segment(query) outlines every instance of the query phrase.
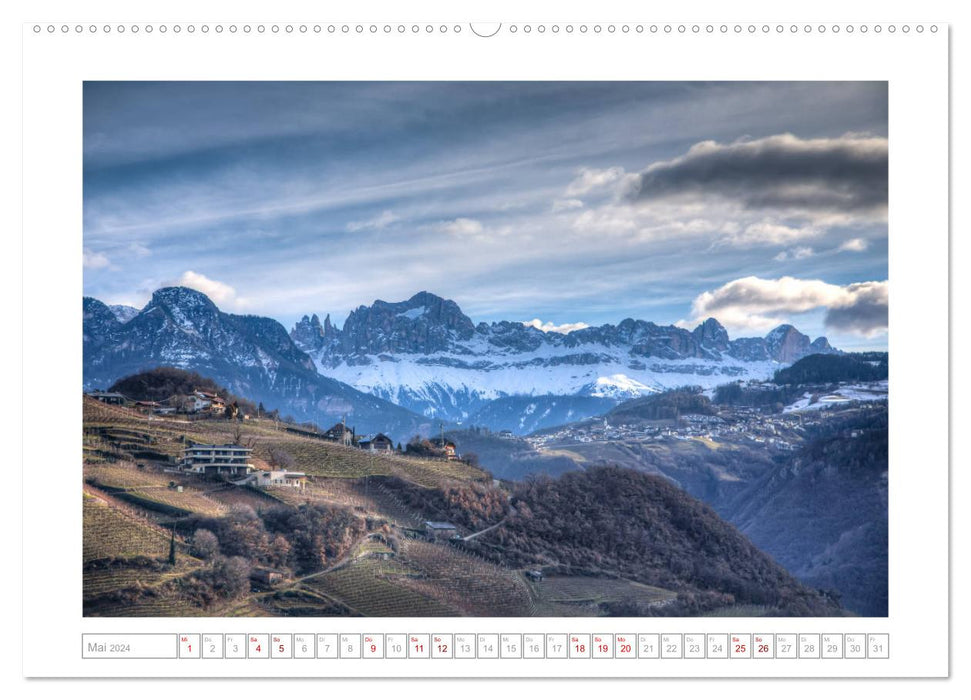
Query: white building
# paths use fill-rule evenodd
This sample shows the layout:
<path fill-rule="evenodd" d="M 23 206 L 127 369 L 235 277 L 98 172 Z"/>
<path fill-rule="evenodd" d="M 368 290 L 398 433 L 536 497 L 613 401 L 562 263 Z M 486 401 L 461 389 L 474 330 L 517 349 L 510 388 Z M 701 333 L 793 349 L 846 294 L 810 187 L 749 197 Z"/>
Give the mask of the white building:
<path fill-rule="evenodd" d="M 253 449 L 231 444 L 223 445 L 215 445 L 197 444 L 185 448 L 185 454 L 182 464 L 184 470 L 211 478 L 223 476 L 230 477 L 237 477 L 246 476 L 255 469 L 249 462 Z"/>
<path fill-rule="evenodd" d="M 305 473 L 285 471 L 261 471 L 257 472 L 250 477 L 255 485 L 259 487 L 285 487 L 301 489 L 304 488 L 307 478 Z"/>

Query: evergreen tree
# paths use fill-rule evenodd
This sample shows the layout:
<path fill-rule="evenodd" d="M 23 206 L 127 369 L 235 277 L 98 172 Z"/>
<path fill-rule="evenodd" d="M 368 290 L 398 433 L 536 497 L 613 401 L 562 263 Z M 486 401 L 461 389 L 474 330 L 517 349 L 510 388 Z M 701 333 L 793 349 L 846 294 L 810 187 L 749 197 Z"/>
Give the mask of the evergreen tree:
<path fill-rule="evenodd" d="M 169 564 L 174 565 L 176 564 L 176 553 L 175 530 L 175 522 L 172 523 L 170 545 L 168 560 Z"/>

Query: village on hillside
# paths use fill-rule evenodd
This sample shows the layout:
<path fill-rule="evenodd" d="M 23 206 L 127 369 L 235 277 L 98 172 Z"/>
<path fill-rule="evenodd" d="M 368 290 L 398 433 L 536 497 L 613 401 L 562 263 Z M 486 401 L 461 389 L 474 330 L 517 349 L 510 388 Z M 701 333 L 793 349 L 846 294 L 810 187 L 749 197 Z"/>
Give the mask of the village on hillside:
<path fill-rule="evenodd" d="M 117 391 L 90 391 L 84 395 L 105 404 L 128 408 L 146 416 L 180 417 L 186 420 L 224 419 L 236 421 L 258 421 L 263 419 L 259 409 L 256 415 L 245 412 L 236 401 L 231 402 L 211 391 L 196 389 L 185 395 L 175 395 L 160 401 L 134 400 Z M 371 452 L 407 454 L 424 458 L 462 461 L 463 457 L 458 453 L 456 444 L 443 435 L 426 439 L 416 436 L 404 447 L 400 442 L 396 445 L 392 439 L 382 432 L 371 434 L 360 434 L 343 419 L 323 432 L 315 424 L 297 424 L 291 420 L 280 421 L 278 417 L 273 422 L 282 429 L 312 435 L 331 442 Z M 214 476 L 230 475 L 243 476 L 230 468 L 229 464 L 221 471 L 212 468 L 206 474 Z M 191 463 L 187 454 L 186 466 L 200 465 L 200 456 L 195 454 Z M 237 444 L 208 447 L 241 448 Z"/>
<path fill-rule="evenodd" d="M 698 440 L 715 443 L 725 440 L 739 440 L 785 452 L 798 450 L 808 430 L 822 423 L 830 412 L 860 404 L 887 401 L 887 380 L 873 382 L 844 382 L 826 391 L 807 391 L 790 405 L 771 410 L 763 407 L 720 405 L 714 413 L 684 413 L 671 420 L 644 420 L 603 417 L 569 424 L 524 436 L 524 440 L 537 450 L 553 450 L 571 445 L 630 441 L 645 442 L 662 442 L 668 440 Z M 753 391 L 766 390 L 767 382 L 749 381 L 746 386 Z M 848 437 L 858 437 L 852 430 Z"/>

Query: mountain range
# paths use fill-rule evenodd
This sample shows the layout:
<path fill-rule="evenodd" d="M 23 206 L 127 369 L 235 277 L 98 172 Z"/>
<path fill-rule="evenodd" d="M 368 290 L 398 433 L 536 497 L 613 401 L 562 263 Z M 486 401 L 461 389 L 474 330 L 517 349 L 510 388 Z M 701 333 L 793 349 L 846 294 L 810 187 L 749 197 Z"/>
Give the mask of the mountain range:
<path fill-rule="evenodd" d="M 726 329 L 712 317 L 692 330 L 635 319 L 562 333 L 545 332 L 515 320 L 475 324 L 454 302 L 424 291 L 399 304 L 379 301 L 353 310 L 341 328 L 315 314 L 304 316 L 289 332 L 273 318 L 223 313 L 206 295 L 183 286 L 158 289 L 144 308 L 109 306 L 89 296 L 83 299 L 84 388 L 106 387 L 125 375 L 164 365 L 193 370 L 216 380 L 235 393 L 322 425 L 345 417 L 361 432 L 384 432 L 399 440 L 437 429 L 439 422 L 476 424 L 520 434 L 599 414 L 623 400 L 687 384 L 711 387 L 736 379 L 767 378 L 776 370 L 810 354 L 836 352 L 824 337 L 812 340 L 790 325 L 781 325 L 762 337 L 730 339 Z"/>
<path fill-rule="evenodd" d="M 184 287 L 159 288 L 146 306 L 124 322 L 115 310 L 90 296 L 83 299 L 83 380 L 85 389 L 106 387 L 125 376 L 164 365 L 195 371 L 220 383 L 234 393 L 290 414 L 301 420 L 315 420 L 326 427 L 345 416 L 361 433 L 380 430 L 402 437 L 433 429 L 428 420 L 396 405 L 318 373 L 309 357 L 294 344 L 283 325 L 270 318 L 222 313 L 206 295 Z"/>
<path fill-rule="evenodd" d="M 810 354 L 836 352 L 824 337 L 812 340 L 789 324 L 779 326 L 763 337 L 730 339 L 725 327 L 711 317 L 692 330 L 629 318 L 618 323 L 585 328 L 568 333 L 546 332 L 520 322 L 472 323 L 455 302 L 422 291 L 404 302 L 391 303 L 380 300 L 352 311 L 341 329 L 315 314 L 304 316 L 291 330 L 291 339 L 312 358 L 319 372 L 430 418 L 508 429 L 520 434 L 597 414 L 621 400 L 688 384 L 711 387 L 734 379 L 769 378 L 775 370 Z"/>

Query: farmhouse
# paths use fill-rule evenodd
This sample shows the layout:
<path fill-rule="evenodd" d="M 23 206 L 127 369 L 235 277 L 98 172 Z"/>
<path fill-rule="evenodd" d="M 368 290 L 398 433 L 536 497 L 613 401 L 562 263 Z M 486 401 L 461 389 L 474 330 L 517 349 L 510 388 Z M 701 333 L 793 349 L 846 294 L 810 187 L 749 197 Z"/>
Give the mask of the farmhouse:
<path fill-rule="evenodd" d="M 378 433 L 377 435 L 364 437 L 360 439 L 358 445 L 362 449 L 374 452 L 392 452 L 394 449 L 393 441 L 388 437 L 382 433 Z"/>
<path fill-rule="evenodd" d="M 324 438 L 344 445 L 352 445 L 355 441 L 355 432 L 353 428 L 348 428 L 344 422 L 336 424 L 324 433 Z"/>
<path fill-rule="evenodd" d="M 457 530 L 456 526 L 448 522 L 434 521 L 425 521 L 424 525 L 426 537 L 430 540 L 450 539 L 457 536 Z"/>
<path fill-rule="evenodd" d="M 201 390 L 197 390 L 189 397 L 188 408 L 190 412 L 208 411 L 214 413 L 222 413 L 226 407 L 226 401 L 215 393 Z"/>
<path fill-rule="evenodd" d="M 450 440 L 439 438 L 435 438 L 430 441 L 434 447 L 444 452 L 444 456 L 446 460 L 453 460 L 458 459 L 458 456 L 455 443 Z"/>
<path fill-rule="evenodd" d="M 251 581 L 262 586 L 271 587 L 284 580 L 284 576 L 282 572 L 270 569 L 262 568 L 255 568 L 251 570 L 250 577 Z"/>
<path fill-rule="evenodd" d="M 188 413 L 196 413 L 200 411 L 207 410 L 212 405 L 211 401 L 197 394 L 193 394 L 185 397 L 173 396 L 166 400 L 169 405 L 176 407 L 178 411 Z"/>
<path fill-rule="evenodd" d="M 255 468 L 248 462 L 253 449 L 231 444 L 223 445 L 215 445 L 197 444 L 185 448 L 185 454 L 182 465 L 183 470 L 202 475 L 208 478 L 229 477 L 247 476 Z"/>
<path fill-rule="evenodd" d="M 126 397 L 122 393 L 112 392 L 93 391 L 86 394 L 90 397 L 109 405 L 125 405 L 127 401 Z"/>

